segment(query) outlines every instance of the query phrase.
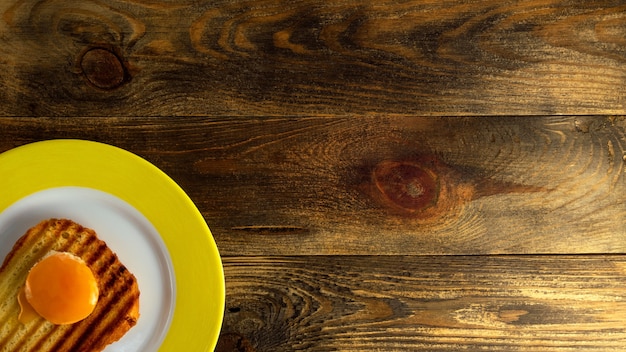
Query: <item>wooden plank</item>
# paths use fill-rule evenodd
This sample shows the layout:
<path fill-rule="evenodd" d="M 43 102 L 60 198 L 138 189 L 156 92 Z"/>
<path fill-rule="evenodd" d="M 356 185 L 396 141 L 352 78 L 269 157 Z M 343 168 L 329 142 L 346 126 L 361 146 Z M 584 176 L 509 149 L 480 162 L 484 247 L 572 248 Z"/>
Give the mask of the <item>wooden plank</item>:
<path fill-rule="evenodd" d="M 626 256 L 470 256 L 400 257 L 378 256 L 353 257 L 349 256 L 275 257 L 224 257 L 227 291 L 226 313 L 220 342 L 216 351 L 422 351 L 496 350 L 501 351 L 621 351 L 626 344 L 626 301 L 623 293 L 626 286 Z"/>
<path fill-rule="evenodd" d="M 625 170 L 624 166 L 626 121 L 623 117 L 447 118 L 396 116 L 392 117 L 334 118 L 259 118 L 251 119 L 211 118 L 182 119 L 170 118 L 0 119 L 0 151 L 36 140 L 56 138 L 83 138 L 111 143 L 138 154 L 164 170 L 189 193 L 210 225 L 223 255 L 380 254 L 451 254 L 626 253 Z"/>
<path fill-rule="evenodd" d="M 439 1 L 357 0 L 289 1 L 282 0 L 154 1 L 115 0 L 63 2 L 59 1 L 9 0 L 0 3 L 0 116 L 125 116 L 272 115 L 279 116 L 395 113 L 444 116 L 461 115 L 625 114 L 626 8 L 622 2 L 611 0 L 513 0 Z"/>

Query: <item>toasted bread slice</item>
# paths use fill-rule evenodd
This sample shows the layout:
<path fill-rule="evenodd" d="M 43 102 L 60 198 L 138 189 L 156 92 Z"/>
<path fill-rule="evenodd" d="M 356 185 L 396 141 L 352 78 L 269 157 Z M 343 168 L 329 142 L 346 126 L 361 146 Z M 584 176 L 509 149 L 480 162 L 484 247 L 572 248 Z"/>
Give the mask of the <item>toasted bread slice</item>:
<path fill-rule="evenodd" d="M 117 256 L 108 248 L 105 242 L 99 239 L 94 231 L 67 219 L 48 219 L 30 229 L 17 241 L 0 268 L 0 352 L 16 351 L 93 352 L 102 350 L 108 345 L 118 340 L 131 328 L 135 325 L 139 316 L 139 289 L 136 279 L 119 260 Z M 100 293 L 98 302 L 93 312 L 85 319 L 76 323 L 67 325 L 55 325 L 40 317 L 23 324 L 17 319 L 20 311 L 17 297 L 24 284 L 30 268 L 50 251 L 69 252 L 83 259 L 92 271 L 97 281 Z"/>

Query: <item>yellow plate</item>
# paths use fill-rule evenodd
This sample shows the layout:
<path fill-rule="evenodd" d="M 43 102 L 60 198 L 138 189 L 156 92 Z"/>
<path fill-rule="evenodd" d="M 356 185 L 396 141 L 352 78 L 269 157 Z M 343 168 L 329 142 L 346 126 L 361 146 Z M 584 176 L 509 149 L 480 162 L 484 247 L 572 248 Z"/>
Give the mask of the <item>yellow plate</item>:
<path fill-rule="evenodd" d="M 174 311 L 169 329 L 158 351 L 214 351 L 222 324 L 225 298 L 224 276 L 220 255 L 206 222 L 191 200 L 175 182 L 159 169 L 145 160 L 123 149 L 96 142 L 77 140 L 52 140 L 25 145 L 0 154 L 0 213 L 19 200 L 36 192 L 59 187 L 85 187 L 101 191 L 120 198 L 145 216 L 159 233 L 168 251 L 173 266 L 176 290 Z"/>

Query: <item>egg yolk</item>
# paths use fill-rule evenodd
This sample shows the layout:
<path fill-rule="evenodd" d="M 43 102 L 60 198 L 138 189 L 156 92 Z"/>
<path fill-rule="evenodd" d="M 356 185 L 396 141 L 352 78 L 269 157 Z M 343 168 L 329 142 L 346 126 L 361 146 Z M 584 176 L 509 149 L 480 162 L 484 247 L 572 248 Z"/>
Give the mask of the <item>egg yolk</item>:
<path fill-rule="evenodd" d="M 27 277 L 24 289 L 24 294 L 27 301 L 40 316 L 54 324 L 71 324 L 79 321 L 90 315 L 94 309 L 98 299 L 99 293 L 97 282 L 92 272 L 82 259 L 71 254 L 60 252 L 55 252 L 40 261 L 31 268 Z"/>

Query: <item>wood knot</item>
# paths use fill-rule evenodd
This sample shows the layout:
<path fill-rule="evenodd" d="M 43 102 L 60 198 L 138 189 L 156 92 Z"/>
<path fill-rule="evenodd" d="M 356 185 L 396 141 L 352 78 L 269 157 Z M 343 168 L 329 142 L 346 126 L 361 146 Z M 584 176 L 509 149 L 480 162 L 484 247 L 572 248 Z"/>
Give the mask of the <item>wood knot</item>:
<path fill-rule="evenodd" d="M 112 90 L 122 85 L 126 80 L 126 71 L 121 59 L 116 54 L 109 50 L 104 48 L 93 48 L 84 53 L 80 61 L 80 67 L 86 79 L 95 87 L 106 90 Z"/>
<path fill-rule="evenodd" d="M 377 163 L 370 171 L 369 187 L 365 188 L 368 193 L 378 204 L 383 206 L 389 213 L 418 220 L 422 224 L 434 222 L 448 221 L 457 217 L 466 203 L 477 196 L 475 184 L 478 180 L 468 174 L 464 174 L 464 168 L 450 166 L 433 154 L 421 154 L 410 159 L 390 160 L 384 160 Z"/>
<path fill-rule="evenodd" d="M 439 191 L 440 187 L 438 175 L 434 171 L 416 163 L 409 162 L 383 161 L 376 166 L 372 174 L 372 180 L 376 188 L 385 199 L 401 209 L 411 212 L 420 212 L 436 204 L 439 197 Z"/>
<path fill-rule="evenodd" d="M 501 182 L 485 177 L 483 170 L 467 167 L 447 164 L 434 155 L 427 154 L 418 156 L 410 160 L 387 160 L 381 161 L 372 168 L 368 168 L 368 174 L 370 178 L 362 189 L 376 201 L 392 213 L 417 219 L 421 221 L 435 221 L 444 217 L 450 219 L 458 215 L 466 203 L 479 198 L 502 194 L 539 192 L 548 191 L 545 188 L 508 182 Z"/>

